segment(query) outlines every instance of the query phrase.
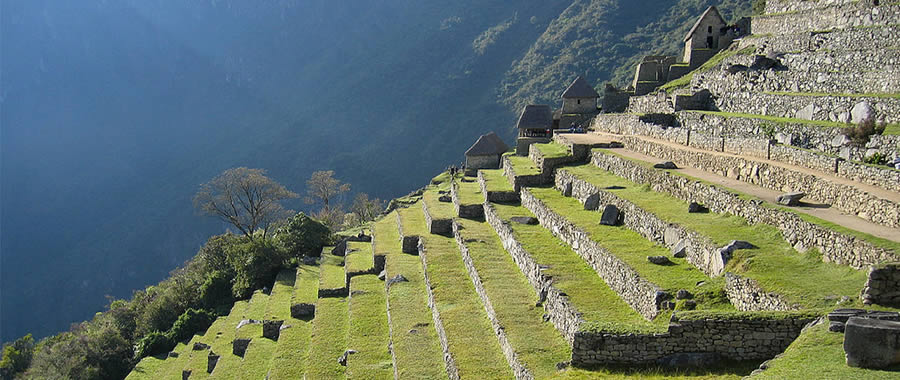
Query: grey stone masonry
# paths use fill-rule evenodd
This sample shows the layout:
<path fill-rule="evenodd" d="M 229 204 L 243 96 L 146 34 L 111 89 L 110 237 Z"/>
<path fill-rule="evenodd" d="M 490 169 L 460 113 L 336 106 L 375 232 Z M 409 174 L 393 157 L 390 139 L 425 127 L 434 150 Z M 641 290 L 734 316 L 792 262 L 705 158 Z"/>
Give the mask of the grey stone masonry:
<path fill-rule="evenodd" d="M 752 21 L 752 29 L 754 34 L 789 34 L 840 29 L 889 25 L 897 23 L 900 12 L 900 4 L 884 1 L 878 6 L 873 6 L 873 2 L 863 1 L 839 4 L 812 10 L 772 14 L 754 17 Z"/>
<path fill-rule="evenodd" d="M 504 329 L 497 316 L 492 303 L 485 290 L 480 275 L 479 275 L 464 239 L 460 231 L 460 225 L 454 221 L 453 226 L 453 235 L 460 251 L 464 264 L 477 293 L 481 299 L 487 314 L 500 345 L 501 349 L 517 379 L 534 379 L 533 375 L 520 361 L 514 349 L 509 341 Z"/>
<path fill-rule="evenodd" d="M 485 198 L 486 202 L 508 203 L 513 202 L 519 202 L 518 192 L 514 191 L 498 191 L 488 190 L 486 181 L 483 174 L 480 170 L 478 173 L 478 179 L 482 193 Z"/>
<path fill-rule="evenodd" d="M 900 123 L 900 99 L 890 98 L 851 96 L 838 94 L 821 96 L 813 96 L 773 93 L 763 93 L 751 91 L 733 91 L 729 82 L 721 82 L 713 81 L 704 83 L 709 90 L 716 94 L 715 104 L 718 109 L 725 112 L 765 115 L 779 117 L 826 121 L 838 121 L 839 115 L 850 110 L 856 105 L 862 102 L 868 102 L 874 109 L 876 119 L 892 123 Z M 806 115 L 802 112 L 806 109 L 810 112 Z"/>
<path fill-rule="evenodd" d="M 824 261 L 847 265 L 857 269 L 884 262 L 900 260 L 898 253 L 877 246 L 848 234 L 841 233 L 825 227 L 805 221 L 796 214 L 763 205 L 761 201 L 742 199 L 736 194 L 715 186 L 657 170 L 646 168 L 636 163 L 617 156 L 594 151 L 592 163 L 601 168 L 640 184 L 650 184 L 654 191 L 666 193 L 688 202 L 698 202 L 709 208 L 712 212 L 733 214 L 746 219 L 751 224 L 768 224 L 777 227 L 786 241 L 799 250 L 803 250 L 815 247 L 822 253 Z"/>
<path fill-rule="evenodd" d="M 452 219 L 433 218 L 428 208 L 428 203 L 423 200 L 422 202 L 422 207 L 426 223 L 426 226 L 430 234 L 436 234 L 448 236 L 452 233 Z"/>
<path fill-rule="evenodd" d="M 691 319 L 679 318 L 679 314 L 674 315 L 667 332 L 654 334 L 613 334 L 598 332 L 579 332 L 574 339 L 572 364 L 576 366 L 587 366 L 605 364 L 642 364 L 653 363 L 669 355 L 680 353 L 714 353 L 731 360 L 752 360 L 769 359 L 782 352 L 798 336 L 805 325 L 817 317 L 803 313 L 789 313 L 782 315 L 761 318 L 748 315 L 739 317 L 710 313 L 701 318 Z"/>
<path fill-rule="evenodd" d="M 526 189 L 522 189 L 520 193 L 523 206 L 532 212 L 543 226 L 568 245 L 592 267 L 598 275 L 634 309 L 645 318 L 649 320 L 655 318 L 660 312 L 662 308 L 661 303 L 672 297 L 660 287 L 640 277 L 638 272 L 592 239 L 589 234 L 573 224 L 564 217 L 555 212 L 534 196 Z"/>
<path fill-rule="evenodd" d="M 449 379 L 456 380 L 460 379 L 458 367 L 456 366 L 455 361 L 450 351 L 446 331 L 443 325 L 438 308 L 434 300 L 433 288 L 431 284 L 428 270 L 427 255 L 426 249 L 423 240 L 417 237 L 417 250 L 423 266 L 425 286 L 427 297 L 427 303 L 432 312 L 433 322 L 439 338 L 444 356 L 445 366 Z"/>
<path fill-rule="evenodd" d="M 835 5 L 841 5 L 854 3 L 859 0 L 826 0 L 808 1 L 786 0 L 768 0 L 765 4 L 765 14 L 774 14 L 810 10 L 823 8 Z"/>
<path fill-rule="evenodd" d="M 399 213 L 397 213 L 397 222 L 401 244 L 401 249 L 403 253 L 414 254 L 418 254 L 419 236 L 408 235 L 404 234 L 403 225 L 401 221 Z"/>
<path fill-rule="evenodd" d="M 792 305 L 785 301 L 782 296 L 771 292 L 766 292 L 753 280 L 728 272 L 725 275 L 726 282 L 725 291 L 730 301 L 737 309 L 742 311 L 787 310 L 798 310 L 800 307 L 796 305 Z"/>
<path fill-rule="evenodd" d="M 504 172 L 504 176 L 506 176 L 509 182 L 513 187 L 515 192 L 518 193 L 522 187 L 540 186 L 547 182 L 547 179 L 542 174 L 526 175 L 520 175 L 515 172 L 515 170 L 508 157 L 504 156 L 502 159 L 502 167 Z"/>
<path fill-rule="evenodd" d="M 878 27 L 828 30 L 790 34 L 765 35 L 759 34 L 745 37 L 737 41 L 739 50 L 749 46 L 762 47 L 766 53 L 771 52 L 794 52 L 799 50 L 812 51 L 873 51 L 894 50 L 900 43 L 900 26 L 896 25 Z"/>
<path fill-rule="evenodd" d="M 796 171 L 789 168 L 737 156 L 718 155 L 710 152 L 694 151 L 627 136 L 623 138 L 623 142 L 629 150 L 645 154 L 659 159 L 676 161 L 684 165 L 714 173 L 778 191 L 801 191 L 807 194 L 809 198 L 826 203 L 837 209 L 888 227 L 900 227 L 900 204 L 875 196 L 848 184 L 836 183 L 807 172 Z"/>
<path fill-rule="evenodd" d="M 863 302 L 867 304 L 876 304 L 888 306 L 900 306 L 900 262 L 894 262 L 871 266 L 868 272 L 868 279 L 862 293 Z"/>
<path fill-rule="evenodd" d="M 459 199 L 458 192 L 458 185 L 455 181 L 451 188 L 451 194 L 456 214 L 458 217 L 470 219 L 478 219 L 483 218 L 483 209 L 482 204 L 462 204 Z"/>
<path fill-rule="evenodd" d="M 626 110 L 627 113 L 645 114 L 646 113 L 671 113 L 675 112 L 674 101 L 670 95 L 663 91 L 659 92 L 653 93 L 647 95 L 637 96 L 633 96 L 629 98 L 629 104 Z"/>
<path fill-rule="evenodd" d="M 493 228 L 499 237 L 504 247 L 525 276 L 535 291 L 543 300 L 542 305 L 547 314 L 548 319 L 571 345 L 576 333 L 584 322 L 580 313 L 571 303 L 566 295 L 553 285 L 553 281 L 551 277 L 544 274 L 541 265 L 537 263 L 531 254 L 523 248 L 522 244 L 518 241 L 511 227 L 501 219 L 494 208 L 490 203 L 485 203 L 484 207 L 485 219 Z"/>

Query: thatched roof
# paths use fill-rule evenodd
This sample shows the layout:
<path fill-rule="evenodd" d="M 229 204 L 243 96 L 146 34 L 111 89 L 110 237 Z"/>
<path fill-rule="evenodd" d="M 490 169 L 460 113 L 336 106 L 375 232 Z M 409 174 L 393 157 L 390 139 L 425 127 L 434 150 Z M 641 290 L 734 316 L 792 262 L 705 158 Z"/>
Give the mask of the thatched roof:
<path fill-rule="evenodd" d="M 552 127 L 552 113 L 549 105 L 526 105 L 523 109 L 517 124 L 517 128 L 522 129 L 548 129 Z"/>
<path fill-rule="evenodd" d="M 480 136 L 478 140 L 464 153 L 467 156 L 496 155 L 501 154 L 509 150 L 509 147 L 493 132 L 488 133 L 488 134 Z"/>
<path fill-rule="evenodd" d="M 587 82 L 582 76 L 578 76 L 562 94 L 562 98 L 599 98 L 600 96 Z"/>
<path fill-rule="evenodd" d="M 724 20 L 720 13 L 715 6 L 710 6 L 697 20 L 693 26 L 686 35 L 683 41 L 687 42 L 686 41 L 690 39 L 699 27 L 704 19 L 708 17 L 716 17 L 721 24 L 725 24 Z"/>

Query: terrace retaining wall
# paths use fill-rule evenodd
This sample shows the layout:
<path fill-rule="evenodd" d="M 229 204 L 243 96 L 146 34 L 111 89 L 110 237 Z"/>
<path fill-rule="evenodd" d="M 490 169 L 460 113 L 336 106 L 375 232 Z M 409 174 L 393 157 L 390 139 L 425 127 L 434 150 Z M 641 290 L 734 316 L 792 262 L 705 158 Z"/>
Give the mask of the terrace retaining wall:
<path fill-rule="evenodd" d="M 478 173 L 478 179 L 481 190 L 486 202 L 506 203 L 517 202 L 519 201 L 519 197 L 517 191 L 496 191 L 488 190 L 486 179 L 480 170 Z"/>
<path fill-rule="evenodd" d="M 427 251 L 422 238 L 416 238 L 418 255 L 420 256 L 423 267 L 425 285 L 427 296 L 427 303 L 432 312 L 433 322 L 440 341 L 445 362 L 445 366 L 449 379 L 456 380 L 460 379 L 458 368 L 452 355 L 449 349 L 449 345 L 446 331 L 441 320 L 439 311 L 434 299 L 433 290 L 428 272 Z"/>
<path fill-rule="evenodd" d="M 428 231 L 432 234 L 436 234 L 448 236 L 452 233 L 452 219 L 434 218 L 429 211 L 427 203 L 423 198 L 422 202 L 422 206 L 426 224 Z"/>

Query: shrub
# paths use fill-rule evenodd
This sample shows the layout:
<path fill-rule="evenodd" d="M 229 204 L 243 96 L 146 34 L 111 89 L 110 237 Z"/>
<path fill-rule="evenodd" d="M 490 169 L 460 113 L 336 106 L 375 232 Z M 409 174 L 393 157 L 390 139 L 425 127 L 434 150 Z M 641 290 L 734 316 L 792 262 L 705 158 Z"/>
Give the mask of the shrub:
<path fill-rule="evenodd" d="M 135 357 L 140 358 L 148 356 L 155 355 L 167 352 L 173 348 L 175 344 L 168 334 L 157 331 L 153 331 L 145 336 L 137 342 L 135 350 Z"/>
<path fill-rule="evenodd" d="M 226 304 L 230 305 L 233 300 L 231 291 L 232 287 L 231 279 L 223 271 L 216 271 L 207 275 L 206 279 L 200 288 L 200 297 L 202 305 L 207 309 L 214 310 Z"/>
<path fill-rule="evenodd" d="M 308 256 L 318 256 L 321 252 L 322 248 L 327 244 L 330 239 L 331 235 L 329 228 L 324 224 L 302 213 L 299 213 L 293 217 L 281 228 L 277 232 L 276 239 L 279 245 L 289 256 L 298 257 L 305 255 Z"/>
<path fill-rule="evenodd" d="M 851 145 L 858 147 L 864 147 L 869 141 L 871 136 L 877 134 L 881 134 L 884 132 L 886 125 L 884 122 L 876 124 L 875 120 L 870 118 L 865 120 L 854 126 L 850 126 L 842 129 L 842 133 L 850 139 Z"/>
<path fill-rule="evenodd" d="M 12 343 L 3 346 L 2 355 L 2 360 L 0 360 L 0 375 L 4 380 L 13 378 L 15 374 L 26 370 L 31 363 L 34 351 L 34 340 L 31 334 L 28 334 L 23 337 L 18 339 Z"/>
<path fill-rule="evenodd" d="M 232 286 L 232 294 L 239 299 L 248 297 L 254 289 L 261 288 L 271 281 L 285 262 L 285 258 L 275 247 L 271 241 L 260 239 L 230 246 L 226 249 L 228 261 L 235 271 L 234 282 Z"/>
<path fill-rule="evenodd" d="M 216 320 L 216 315 L 209 311 L 205 310 L 199 310 L 191 308 L 184 312 L 176 321 L 167 334 L 171 342 L 185 341 L 191 338 L 195 333 L 206 330 Z"/>

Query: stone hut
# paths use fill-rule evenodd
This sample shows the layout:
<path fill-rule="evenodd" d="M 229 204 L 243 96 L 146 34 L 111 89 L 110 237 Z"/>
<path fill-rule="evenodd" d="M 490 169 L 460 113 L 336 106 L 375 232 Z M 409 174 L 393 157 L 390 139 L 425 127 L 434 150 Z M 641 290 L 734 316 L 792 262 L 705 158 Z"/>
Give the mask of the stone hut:
<path fill-rule="evenodd" d="M 561 95 L 563 100 L 562 111 L 562 115 L 571 114 L 595 114 L 597 111 L 597 102 L 600 95 L 588 83 L 582 76 L 578 76 Z M 563 128 L 567 125 L 561 125 Z"/>
<path fill-rule="evenodd" d="M 510 149 L 493 131 L 489 133 L 481 136 L 465 153 L 466 161 L 466 167 L 469 170 L 482 169 L 496 169 L 500 167 L 500 156 Z"/>
<path fill-rule="evenodd" d="M 710 6 L 700 17 L 689 31 L 684 38 L 685 47 L 682 61 L 689 64 L 691 70 L 699 66 L 713 56 L 720 50 L 728 46 L 731 42 L 733 38 L 727 24 L 715 6 Z"/>
<path fill-rule="evenodd" d="M 550 141 L 552 137 L 553 119 L 552 112 L 549 105 L 526 105 L 523 109 L 517 123 L 518 135 L 516 147 L 516 155 L 527 155 L 529 146 L 534 143 L 546 143 Z"/>

